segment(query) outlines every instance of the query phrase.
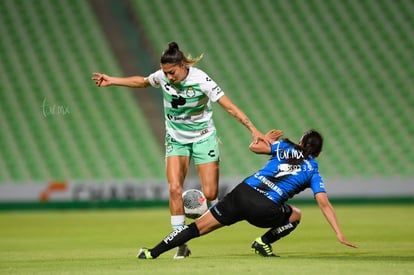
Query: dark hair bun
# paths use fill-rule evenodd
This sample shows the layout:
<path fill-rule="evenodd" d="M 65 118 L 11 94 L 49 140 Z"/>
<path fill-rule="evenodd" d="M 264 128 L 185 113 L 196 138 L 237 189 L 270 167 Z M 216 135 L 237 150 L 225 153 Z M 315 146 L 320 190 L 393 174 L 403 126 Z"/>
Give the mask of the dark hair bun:
<path fill-rule="evenodd" d="M 186 59 L 184 55 L 179 49 L 179 47 L 177 43 L 175 42 L 170 42 L 169 44 L 168 42 L 168 47 L 163 53 L 161 57 L 160 63 L 163 64 L 179 64 L 182 62 L 186 62 Z"/>
<path fill-rule="evenodd" d="M 179 50 L 179 47 L 177 43 L 175 42 L 170 42 L 168 45 L 168 50 Z"/>

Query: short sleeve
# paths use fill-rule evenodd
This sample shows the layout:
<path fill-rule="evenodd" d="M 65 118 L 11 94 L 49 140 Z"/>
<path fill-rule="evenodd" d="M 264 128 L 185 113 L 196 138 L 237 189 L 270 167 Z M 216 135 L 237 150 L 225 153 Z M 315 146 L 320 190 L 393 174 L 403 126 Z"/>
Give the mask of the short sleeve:
<path fill-rule="evenodd" d="M 149 75 L 147 78 L 148 79 L 151 86 L 155 88 L 159 88 L 160 86 L 161 80 L 164 75 L 164 73 L 160 70 L 157 71 Z"/>
<path fill-rule="evenodd" d="M 218 84 L 212 79 L 206 75 L 205 80 L 202 85 L 202 90 L 205 92 L 212 102 L 216 102 L 218 100 L 223 96 L 224 96 L 224 93 Z"/>
<path fill-rule="evenodd" d="M 310 182 L 310 186 L 312 190 L 314 195 L 318 193 L 325 192 L 327 192 L 326 191 L 323 180 L 319 173 L 318 172 L 314 174 L 313 175 Z"/>

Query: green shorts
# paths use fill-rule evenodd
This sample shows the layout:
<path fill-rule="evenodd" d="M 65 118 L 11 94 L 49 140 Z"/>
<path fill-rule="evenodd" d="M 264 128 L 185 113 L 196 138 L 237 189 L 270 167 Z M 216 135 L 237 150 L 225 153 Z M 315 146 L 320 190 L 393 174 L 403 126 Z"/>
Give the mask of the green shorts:
<path fill-rule="evenodd" d="M 165 150 L 165 157 L 174 156 L 188 156 L 194 159 L 194 164 L 202 164 L 206 163 L 219 161 L 219 151 L 218 140 L 216 136 L 216 132 L 215 132 L 205 139 L 193 143 L 189 143 L 183 144 L 175 140 L 168 134 L 166 135 Z"/>

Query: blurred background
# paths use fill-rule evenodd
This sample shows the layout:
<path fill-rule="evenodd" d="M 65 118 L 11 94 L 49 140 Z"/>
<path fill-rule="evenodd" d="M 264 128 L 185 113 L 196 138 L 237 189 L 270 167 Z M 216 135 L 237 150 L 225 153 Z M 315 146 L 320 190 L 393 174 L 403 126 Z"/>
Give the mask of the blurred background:
<path fill-rule="evenodd" d="M 330 197 L 354 199 L 396 199 L 414 201 L 414 152 L 412 143 L 414 131 L 414 2 L 410 0 L 389 1 L 385 0 L 311 0 L 307 1 L 259 0 L 150 0 L 40 0 L 1 0 L 0 6 L 0 206 L 6 208 L 63 203 L 114 202 L 136 204 L 143 201 L 168 201 L 168 190 L 164 173 L 164 125 L 161 90 L 151 88 L 138 90 L 119 87 L 97 88 L 91 78 L 95 71 L 117 76 L 148 75 L 158 69 L 160 55 L 170 41 L 176 41 L 184 52 L 196 56 L 204 53 L 204 58 L 196 65 L 216 81 L 235 104 L 239 106 L 263 133 L 272 128 L 284 130 L 285 136 L 297 142 L 304 130 L 312 128 L 319 130 L 325 137 L 324 150 L 319 159 L 320 171 L 324 177 Z M 221 143 L 220 195 L 255 171 L 265 162 L 267 157 L 253 155 L 247 148 L 252 135 L 216 103 L 214 117 Z M 199 186 L 197 176 L 192 170 L 186 184 L 187 188 Z"/>

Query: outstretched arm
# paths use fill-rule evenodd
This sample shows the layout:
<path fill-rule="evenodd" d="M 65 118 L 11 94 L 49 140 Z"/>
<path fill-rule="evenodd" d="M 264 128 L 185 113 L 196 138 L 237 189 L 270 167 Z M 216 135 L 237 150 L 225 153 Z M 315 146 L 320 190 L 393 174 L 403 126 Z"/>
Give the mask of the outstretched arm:
<path fill-rule="evenodd" d="M 329 223 L 332 227 L 336 234 L 338 241 L 345 245 L 355 248 L 359 247 L 358 246 L 348 241 L 343 234 L 341 230 L 334 210 L 331 204 L 328 199 L 327 194 L 323 192 L 315 194 L 315 197 L 318 204 L 325 217 Z"/>
<path fill-rule="evenodd" d="M 271 143 L 271 144 L 269 144 L 262 141 L 257 142 L 253 142 L 249 145 L 249 149 L 253 152 L 257 154 L 270 154 L 271 152 L 271 145 L 272 143 L 276 141 L 283 135 L 283 131 L 279 130 L 273 130 L 275 129 L 268 131 L 265 136 Z"/>
<path fill-rule="evenodd" d="M 218 101 L 219 104 L 230 114 L 234 117 L 240 122 L 247 128 L 249 129 L 252 134 L 255 143 L 259 142 L 259 140 L 263 140 L 265 143 L 269 144 L 269 140 L 257 129 L 249 119 L 245 113 L 241 110 L 234 104 L 232 103 L 228 97 L 224 95 Z"/>
<path fill-rule="evenodd" d="M 95 72 L 94 71 L 92 80 L 94 80 L 97 86 L 100 87 L 104 87 L 113 85 L 118 86 L 122 86 L 134 88 L 144 88 L 150 86 L 149 80 L 145 77 L 141 76 L 119 77 L 115 77 L 109 76 L 105 74 L 97 72 Z"/>

